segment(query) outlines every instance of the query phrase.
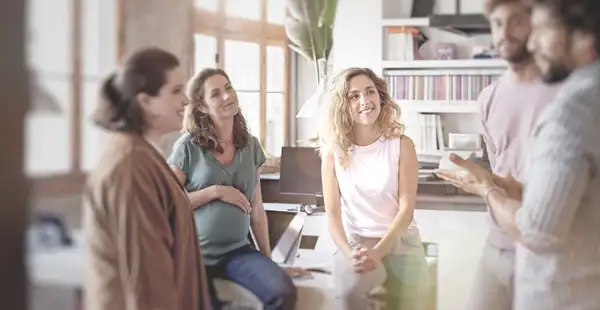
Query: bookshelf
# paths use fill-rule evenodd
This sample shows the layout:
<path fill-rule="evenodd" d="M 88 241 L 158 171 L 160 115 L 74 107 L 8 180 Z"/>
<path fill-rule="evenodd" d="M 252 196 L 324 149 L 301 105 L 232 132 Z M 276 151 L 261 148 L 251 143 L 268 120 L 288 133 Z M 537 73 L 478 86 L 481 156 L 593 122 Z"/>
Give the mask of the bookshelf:
<path fill-rule="evenodd" d="M 402 61 L 396 61 L 384 60 L 381 66 L 385 69 L 462 69 L 504 69 L 506 66 L 506 61 L 499 59 L 462 59 L 460 60 L 424 60 Z"/>
<path fill-rule="evenodd" d="M 382 48 L 381 64 L 383 75 L 387 82 L 390 95 L 396 100 L 402 109 L 403 119 L 407 126 L 407 133 L 415 142 L 418 154 L 441 157 L 448 145 L 447 137 L 449 133 L 478 133 L 477 129 L 465 128 L 464 123 L 477 124 L 477 98 L 481 90 L 495 81 L 506 69 L 507 65 L 504 60 L 484 57 L 471 59 L 472 46 L 462 46 L 466 40 L 456 42 L 432 37 L 429 28 L 429 17 L 399 18 L 382 19 Z M 424 57 L 414 40 L 416 32 L 425 32 L 429 40 L 428 53 Z M 437 59 L 438 43 L 448 44 L 453 48 L 450 59 Z M 457 52 L 460 47 L 461 53 Z"/>
<path fill-rule="evenodd" d="M 477 113 L 476 101 L 474 100 L 453 101 L 443 100 L 397 100 L 403 111 L 411 113 Z"/>
<path fill-rule="evenodd" d="M 388 72 L 384 73 L 390 95 L 396 100 L 429 101 L 437 101 L 442 104 L 445 100 L 448 104 L 455 103 L 459 104 L 464 101 L 472 101 L 476 100 L 481 90 L 495 81 L 498 75 L 488 74 L 471 74 L 467 73 L 451 74 L 440 73 L 423 75 L 415 72 L 406 71 L 401 74 L 396 74 Z"/>
<path fill-rule="evenodd" d="M 418 17 L 416 18 L 388 18 L 382 19 L 382 26 L 385 27 L 427 27 L 429 26 L 429 17 Z"/>

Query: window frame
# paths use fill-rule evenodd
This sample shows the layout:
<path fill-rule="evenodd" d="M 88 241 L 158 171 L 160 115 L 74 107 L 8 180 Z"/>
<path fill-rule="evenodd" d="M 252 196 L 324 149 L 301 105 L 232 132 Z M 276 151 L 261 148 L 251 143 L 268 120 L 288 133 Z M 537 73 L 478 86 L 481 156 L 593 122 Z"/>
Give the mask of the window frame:
<path fill-rule="evenodd" d="M 290 52 L 284 27 L 285 26 L 268 22 L 268 15 L 267 6 L 269 1 L 283 1 L 281 0 L 260 0 L 261 17 L 258 21 L 235 16 L 227 16 L 225 10 L 225 0 L 216 0 L 218 4 L 217 12 L 213 12 L 194 6 L 193 34 L 201 34 L 215 37 L 217 41 L 217 53 L 215 57 L 215 65 L 219 68 L 225 69 L 225 60 L 223 56 L 225 52 L 225 41 L 230 40 L 250 42 L 259 44 L 260 70 L 259 97 L 260 132 L 259 139 L 262 145 L 266 146 L 267 130 L 267 115 L 266 111 L 267 99 L 267 46 L 278 46 L 284 48 L 284 86 L 283 90 L 284 98 L 283 104 L 284 116 L 284 145 L 290 145 Z"/>
<path fill-rule="evenodd" d="M 82 124 L 83 106 L 83 45 L 82 28 L 84 15 L 83 6 L 83 0 L 72 0 L 71 7 L 72 26 L 70 30 L 71 42 L 71 52 L 73 56 L 72 63 L 71 90 L 71 114 L 69 120 L 71 122 L 69 146 L 71 157 L 70 171 L 61 174 L 39 177 L 29 177 L 31 184 L 31 198 L 38 199 L 65 196 L 81 193 L 85 182 L 86 174 L 82 168 L 82 158 L 83 154 L 82 145 L 83 128 Z M 118 3 L 125 0 L 117 0 Z"/>
<path fill-rule="evenodd" d="M 262 144 L 266 146 L 266 100 L 267 96 L 266 85 L 267 78 L 266 49 L 267 45 L 276 45 L 284 48 L 284 123 L 284 145 L 290 145 L 290 77 L 290 51 L 287 44 L 287 39 L 283 25 L 267 23 L 267 2 L 281 0 L 261 0 L 261 21 L 251 20 L 238 17 L 226 17 L 224 13 L 224 0 L 219 0 L 219 8 L 216 14 L 193 6 L 193 23 L 190 35 L 190 51 L 194 51 L 193 36 L 196 32 L 217 37 L 217 55 L 223 54 L 225 39 L 256 42 L 260 43 L 260 62 L 261 66 L 260 99 L 261 134 L 259 138 Z M 83 59 L 84 55 L 83 48 L 82 27 L 73 26 L 70 33 L 72 39 L 73 69 L 71 91 L 72 95 L 70 141 L 69 147 L 72 158 L 70 171 L 63 174 L 57 175 L 30 178 L 31 186 L 31 192 L 33 199 L 39 199 L 57 197 L 62 197 L 81 194 L 87 173 L 82 168 L 83 145 L 81 140 L 83 133 Z M 119 60 L 124 53 L 124 0 L 115 0 L 117 31 L 117 44 L 115 52 Z M 74 25 L 83 25 L 83 0 L 73 0 L 71 10 Z M 223 57 L 218 58 L 218 67 L 223 68 Z M 193 56 L 189 71 L 193 71 Z"/>

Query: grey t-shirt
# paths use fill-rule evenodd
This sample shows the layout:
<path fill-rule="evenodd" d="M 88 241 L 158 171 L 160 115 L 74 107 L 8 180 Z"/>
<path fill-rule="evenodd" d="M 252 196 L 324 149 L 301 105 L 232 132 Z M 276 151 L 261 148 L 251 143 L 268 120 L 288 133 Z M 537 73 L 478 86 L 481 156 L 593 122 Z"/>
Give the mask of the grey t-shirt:
<path fill-rule="evenodd" d="M 258 179 L 258 169 L 265 161 L 265 155 L 258 139 L 254 136 L 247 147 L 237 150 L 231 165 L 224 165 L 217 160 L 209 150 L 202 148 L 192 141 L 192 135 L 186 132 L 175 142 L 172 152 L 167 160 L 168 164 L 177 167 L 185 173 L 186 177 L 185 189 L 189 192 L 200 190 L 213 185 L 233 186 L 239 190 L 251 201 L 253 198 Z M 236 206 L 220 200 L 215 200 L 195 209 L 194 214 L 201 248 L 207 265 L 216 265 L 225 254 L 249 243 L 248 238 L 250 226 L 250 215 L 246 213 Z"/>

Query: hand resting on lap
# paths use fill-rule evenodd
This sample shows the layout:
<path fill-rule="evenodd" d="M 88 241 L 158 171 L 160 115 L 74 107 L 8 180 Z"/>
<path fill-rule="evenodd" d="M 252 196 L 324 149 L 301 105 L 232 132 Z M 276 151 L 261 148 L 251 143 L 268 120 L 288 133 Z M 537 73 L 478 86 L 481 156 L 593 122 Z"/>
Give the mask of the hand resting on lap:
<path fill-rule="evenodd" d="M 353 250 L 351 257 L 352 261 L 352 265 L 355 271 L 359 273 L 368 272 L 377 268 L 377 264 L 380 260 L 374 249 L 370 249 L 365 247 L 361 245 L 357 245 Z"/>

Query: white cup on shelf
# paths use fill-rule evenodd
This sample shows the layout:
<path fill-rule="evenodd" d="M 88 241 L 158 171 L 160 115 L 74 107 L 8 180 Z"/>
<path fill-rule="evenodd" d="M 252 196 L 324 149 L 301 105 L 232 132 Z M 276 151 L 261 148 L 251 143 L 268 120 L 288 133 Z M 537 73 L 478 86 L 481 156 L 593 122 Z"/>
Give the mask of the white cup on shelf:
<path fill-rule="evenodd" d="M 468 159 L 476 154 L 477 150 L 463 149 L 446 149 L 439 163 L 439 170 L 461 170 L 463 169 L 456 165 L 449 158 L 452 153 L 464 159 Z"/>
<path fill-rule="evenodd" d="M 480 134 L 469 133 L 449 133 L 448 136 L 449 143 L 448 144 L 450 149 L 482 149 L 481 138 Z"/>

